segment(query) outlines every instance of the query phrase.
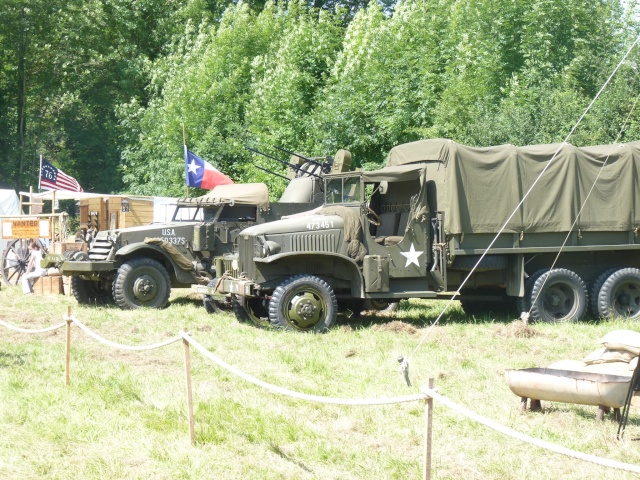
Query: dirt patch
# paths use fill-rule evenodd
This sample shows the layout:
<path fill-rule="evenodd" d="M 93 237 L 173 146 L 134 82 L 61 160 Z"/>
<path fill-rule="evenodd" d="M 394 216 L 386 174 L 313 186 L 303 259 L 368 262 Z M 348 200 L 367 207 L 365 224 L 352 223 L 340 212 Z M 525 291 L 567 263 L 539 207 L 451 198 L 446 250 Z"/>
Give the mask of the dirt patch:
<path fill-rule="evenodd" d="M 380 331 L 398 333 L 402 333 L 415 334 L 419 331 L 415 326 L 401 321 L 396 320 L 391 322 L 382 324 L 377 324 L 372 326 L 371 329 L 374 331 Z"/>
<path fill-rule="evenodd" d="M 537 331 L 526 323 L 518 319 L 506 325 L 494 325 L 493 332 L 495 336 L 510 338 L 530 338 L 543 335 Z"/>

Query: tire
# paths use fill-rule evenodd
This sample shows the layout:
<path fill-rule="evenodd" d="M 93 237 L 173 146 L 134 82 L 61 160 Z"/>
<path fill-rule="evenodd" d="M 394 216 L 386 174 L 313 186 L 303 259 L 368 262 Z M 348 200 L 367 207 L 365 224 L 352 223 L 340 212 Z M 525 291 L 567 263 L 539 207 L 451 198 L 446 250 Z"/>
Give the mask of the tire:
<path fill-rule="evenodd" d="M 612 316 L 633 319 L 640 318 L 640 269 L 634 268 L 623 268 L 614 271 L 607 276 L 598 290 L 596 302 L 598 316 L 604 318 Z"/>
<path fill-rule="evenodd" d="M 113 303 L 112 285 L 111 282 L 105 281 L 97 281 L 85 280 L 78 276 L 72 276 L 71 279 L 72 292 L 77 302 L 84 305 L 103 305 Z"/>
<path fill-rule="evenodd" d="M 534 320 L 553 323 L 564 322 L 576 322 L 584 316 L 587 304 L 587 295 L 585 283 L 575 272 L 567 269 L 555 269 L 543 273 L 535 282 L 530 296 L 531 308 L 531 318 Z"/>
<path fill-rule="evenodd" d="M 314 333 L 322 333 L 336 321 L 338 307 L 335 294 L 327 282 L 318 277 L 311 275 L 298 275 L 290 278 L 274 290 L 269 306 L 269 319 L 273 325 L 289 330 Z"/>
<path fill-rule="evenodd" d="M 234 294 L 231 302 L 233 311 L 240 323 L 251 323 L 258 327 L 263 328 L 271 327 L 271 322 L 269 321 L 268 310 L 264 305 L 264 301 L 259 298 L 248 298 L 235 295 Z"/>
<path fill-rule="evenodd" d="M 377 313 L 393 313 L 399 309 L 399 301 L 389 301 L 374 299 L 369 298 L 364 300 L 362 310 L 369 311 L 373 311 Z"/>
<path fill-rule="evenodd" d="M 203 304 L 206 311 L 210 314 L 219 313 L 230 310 L 232 306 L 230 302 L 215 300 L 213 296 L 209 295 L 203 295 Z M 215 278 L 209 282 L 207 286 L 211 288 L 215 288 L 217 283 L 217 279 Z"/>
<path fill-rule="evenodd" d="M 508 255 L 486 255 L 475 270 L 478 272 L 484 271 L 503 270 L 508 268 Z M 451 269 L 463 271 L 471 271 L 481 257 L 480 255 L 464 255 L 462 256 L 456 256 Z"/>
<path fill-rule="evenodd" d="M 592 283 L 590 291 L 589 304 L 589 313 L 596 319 L 602 318 L 601 317 L 598 306 L 599 300 L 599 294 L 602 287 L 609 276 L 614 273 L 618 269 L 614 268 L 610 268 L 599 275 L 596 280 Z"/>
<path fill-rule="evenodd" d="M 113 296 L 117 305 L 122 309 L 136 309 L 145 307 L 154 308 L 164 308 L 168 302 L 170 291 L 170 279 L 167 271 L 161 263 L 151 258 L 137 258 L 124 263 L 118 270 L 113 283 Z"/>

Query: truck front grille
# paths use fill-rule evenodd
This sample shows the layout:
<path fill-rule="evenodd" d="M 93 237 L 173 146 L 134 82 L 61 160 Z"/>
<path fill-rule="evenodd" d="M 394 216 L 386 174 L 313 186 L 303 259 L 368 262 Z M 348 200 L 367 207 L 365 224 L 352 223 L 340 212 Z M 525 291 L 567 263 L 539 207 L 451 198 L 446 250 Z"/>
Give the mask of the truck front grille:
<path fill-rule="evenodd" d="M 290 252 L 338 252 L 338 236 L 329 234 L 299 234 L 290 236 Z"/>
<path fill-rule="evenodd" d="M 238 278 L 239 273 L 239 269 L 237 268 L 233 268 L 234 259 L 225 259 L 227 258 L 223 259 L 223 269 L 225 273 L 230 271 L 231 276 L 234 278 Z"/>
<path fill-rule="evenodd" d="M 111 251 L 112 247 L 111 243 L 105 240 L 97 240 L 92 243 L 88 253 L 91 260 L 96 261 L 100 261 L 107 260 L 108 255 Z"/>

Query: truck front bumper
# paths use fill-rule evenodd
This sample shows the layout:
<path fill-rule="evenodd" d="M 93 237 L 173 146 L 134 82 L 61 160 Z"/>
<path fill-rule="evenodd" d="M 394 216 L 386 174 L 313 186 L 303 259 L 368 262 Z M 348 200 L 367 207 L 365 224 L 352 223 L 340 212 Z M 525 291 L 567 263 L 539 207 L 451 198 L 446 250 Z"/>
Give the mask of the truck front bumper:
<path fill-rule="evenodd" d="M 209 295 L 216 299 L 223 299 L 231 294 L 247 297 L 252 297 L 256 296 L 256 285 L 253 281 L 245 279 L 224 278 L 215 286 L 192 285 L 192 290 L 203 295 Z"/>
<path fill-rule="evenodd" d="M 78 275 L 100 273 L 112 271 L 117 269 L 116 262 L 108 261 L 65 261 L 60 265 L 59 270 L 62 275 Z"/>

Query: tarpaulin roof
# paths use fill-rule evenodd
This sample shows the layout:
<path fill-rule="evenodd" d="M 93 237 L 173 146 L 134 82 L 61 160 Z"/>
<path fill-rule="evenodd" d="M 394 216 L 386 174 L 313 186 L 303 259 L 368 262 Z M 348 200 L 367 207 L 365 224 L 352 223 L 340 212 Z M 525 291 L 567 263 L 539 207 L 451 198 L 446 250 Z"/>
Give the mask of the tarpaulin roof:
<path fill-rule="evenodd" d="M 249 183 L 247 184 L 237 184 L 219 185 L 205 195 L 191 199 L 181 199 L 179 203 L 192 203 L 196 204 L 205 203 L 220 203 L 232 200 L 237 204 L 252 205 L 256 205 L 265 209 L 269 206 L 268 187 L 263 183 Z"/>
<path fill-rule="evenodd" d="M 414 142 L 394 147 L 388 156 L 387 165 L 393 166 L 420 163 L 427 163 L 427 180 L 433 180 L 437 204 L 430 207 L 445 212 L 445 229 L 451 233 L 495 233 L 502 227 L 541 173 L 546 169 L 530 194 L 508 222 L 505 232 L 552 232 L 576 229 L 596 231 L 628 231 L 640 226 L 640 142 L 579 148 L 567 143 L 519 147 L 508 145 L 480 148 L 468 147 L 443 138 Z"/>

